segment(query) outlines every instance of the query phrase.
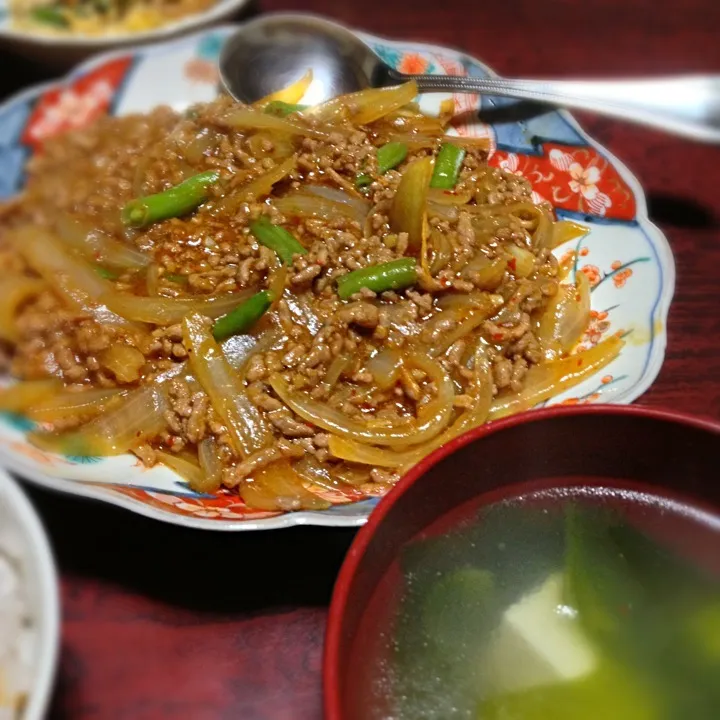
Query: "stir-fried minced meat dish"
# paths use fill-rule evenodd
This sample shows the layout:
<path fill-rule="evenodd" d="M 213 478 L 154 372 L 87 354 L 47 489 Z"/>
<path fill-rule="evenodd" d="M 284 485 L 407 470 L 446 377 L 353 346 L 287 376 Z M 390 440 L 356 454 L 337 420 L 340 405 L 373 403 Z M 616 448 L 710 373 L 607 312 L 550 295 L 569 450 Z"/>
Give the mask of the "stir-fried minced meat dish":
<path fill-rule="evenodd" d="M 0 336 L 10 373 L 21 381 L 1 395 L 0 407 L 28 415 L 40 424 L 29 440 L 43 449 L 75 455 L 110 455 L 133 451 L 147 466 L 160 462 L 177 471 L 196 490 L 237 492 L 250 507 L 278 510 L 325 507 L 327 497 L 352 499 L 383 492 L 407 468 L 451 438 L 490 419 L 529 408 L 589 376 L 617 356 L 622 342 L 614 337 L 577 356 L 569 356 L 589 324 L 590 294 L 585 275 L 570 276 L 572 262 L 558 264 L 552 248 L 585 232 L 583 227 L 553 218 L 551 208 L 533 204 L 527 180 L 488 166 L 483 141 L 446 135 L 448 116 L 426 117 L 413 102 L 416 88 L 410 84 L 393 89 L 365 91 L 308 109 L 275 101 L 248 108 L 223 97 L 180 114 L 162 107 L 149 114 L 99 120 L 93 127 L 54 138 L 30 161 L 25 192 L 0 210 Z"/>

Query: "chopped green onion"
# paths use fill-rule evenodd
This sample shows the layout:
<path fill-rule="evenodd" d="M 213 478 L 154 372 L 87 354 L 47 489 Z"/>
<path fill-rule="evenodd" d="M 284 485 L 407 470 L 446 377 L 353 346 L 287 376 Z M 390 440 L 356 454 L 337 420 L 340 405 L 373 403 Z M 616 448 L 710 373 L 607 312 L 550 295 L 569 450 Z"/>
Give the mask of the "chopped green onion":
<path fill-rule="evenodd" d="M 411 258 L 401 258 L 387 263 L 356 270 L 340 277 L 337 282 L 338 292 L 341 299 L 345 300 L 365 288 L 377 293 L 405 288 L 416 283 L 417 279 L 417 269 L 415 260 Z"/>
<path fill-rule="evenodd" d="M 378 173 L 382 175 L 397 166 L 407 157 L 408 151 L 408 147 L 405 143 L 397 142 L 390 142 L 378 148 L 377 153 L 377 161 Z M 363 187 L 372 183 L 373 179 L 371 175 L 364 173 L 356 177 L 355 183 L 357 187 Z"/>
<path fill-rule="evenodd" d="M 59 28 L 64 28 L 68 27 L 69 23 L 67 18 L 60 8 L 54 5 L 48 5 L 34 8 L 30 11 L 30 15 L 33 20 L 39 23 L 49 26 Z"/>
<path fill-rule="evenodd" d="M 233 335 L 244 333 L 251 328 L 270 307 L 274 298 L 274 294 L 266 289 L 257 293 L 239 305 L 229 313 L 219 318 L 213 325 L 212 334 L 217 341 L 222 341 Z"/>
<path fill-rule="evenodd" d="M 119 274 L 111 270 L 101 266 L 96 266 L 95 269 L 98 275 L 105 279 L 112 280 L 116 280 L 119 276 Z"/>
<path fill-rule="evenodd" d="M 181 216 L 193 210 L 207 199 L 209 186 L 218 181 L 220 175 L 218 171 L 213 170 L 204 172 L 189 178 L 177 185 L 157 194 L 135 199 L 126 204 L 121 213 L 122 223 L 132 227 L 141 228 L 158 221 L 169 218 Z"/>
<path fill-rule="evenodd" d="M 186 284 L 188 281 L 188 277 L 184 275 L 178 274 L 167 274 L 164 278 L 170 282 L 181 284 Z"/>
<path fill-rule="evenodd" d="M 443 143 L 440 148 L 436 161 L 430 184 L 430 187 L 449 190 L 454 188 L 457 183 L 459 172 L 466 154 L 466 150 L 450 143 Z"/>
<path fill-rule="evenodd" d="M 271 101 L 264 109 L 264 113 L 275 115 L 281 117 L 285 117 L 293 113 L 297 113 L 306 110 L 309 106 L 307 105 L 287 103 L 282 101 Z"/>
<path fill-rule="evenodd" d="M 297 254 L 306 255 L 307 251 L 291 233 L 280 226 L 275 225 L 270 222 L 267 217 L 262 217 L 250 225 L 250 230 L 260 244 L 265 246 L 274 251 L 278 256 L 284 265 L 291 265 L 293 260 L 293 256 Z"/>
<path fill-rule="evenodd" d="M 384 174 L 398 165 L 407 157 L 408 151 L 408 147 L 405 143 L 397 142 L 390 142 L 377 149 L 377 158 L 378 170 L 380 174 Z"/>

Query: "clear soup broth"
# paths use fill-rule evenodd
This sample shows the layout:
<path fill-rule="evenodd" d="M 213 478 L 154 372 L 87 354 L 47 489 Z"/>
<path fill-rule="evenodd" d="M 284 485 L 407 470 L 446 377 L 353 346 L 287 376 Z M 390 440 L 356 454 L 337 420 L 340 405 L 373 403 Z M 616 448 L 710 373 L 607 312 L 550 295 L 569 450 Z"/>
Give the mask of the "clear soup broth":
<path fill-rule="evenodd" d="M 352 720 L 716 720 L 720 717 L 720 520 L 716 515 L 681 501 L 637 491 L 602 488 L 566 488 L 536 491 L 479 508 L 476 503 L 463 507 L 402 548 L 398 561 L 387 573 L 368 606 L 355 642 L 354 697 L 348 698 Z"/>

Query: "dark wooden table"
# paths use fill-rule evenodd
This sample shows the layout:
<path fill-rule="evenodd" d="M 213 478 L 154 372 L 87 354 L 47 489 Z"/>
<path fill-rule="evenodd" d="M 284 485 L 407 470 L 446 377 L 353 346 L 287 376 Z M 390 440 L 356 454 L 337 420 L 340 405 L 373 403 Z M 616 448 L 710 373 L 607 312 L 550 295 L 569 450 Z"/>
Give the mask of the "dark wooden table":
<path fill-rule="evenodd" d="M 353 534 L 350 530 L 298 529 L 259 534 L 217 535 L 160 525 L 119 510 L 33 490 L 32 494 L 52 535 L 62 578 L 63 624 L 62 654 L 51 718 L 159 720 L 170 719 L 313 720 L 322 716 L 320 676 L 324 622 L 333 582 Z M 376 33 L 461 47 L 485 60 L 502 73 L 517 76 L 626 75 L 687 71 L 720 72 L 720 4 L 715 0 L 505 0 L 493 3 L 462 0 L 264 0 L 249 12 L 286 9 L 318 12 Z M 582 119 L 587 129 L 632 168 L 647 190 L 651 216 L 669 236 L 677 262 L 677 287 L 669 324 L 670 348 L 659 378 L 640 403 L 719 417 L 720 408 L 720 150 L 590 116 Z M 49 75 L 0 54 L 0 96 Z"/>

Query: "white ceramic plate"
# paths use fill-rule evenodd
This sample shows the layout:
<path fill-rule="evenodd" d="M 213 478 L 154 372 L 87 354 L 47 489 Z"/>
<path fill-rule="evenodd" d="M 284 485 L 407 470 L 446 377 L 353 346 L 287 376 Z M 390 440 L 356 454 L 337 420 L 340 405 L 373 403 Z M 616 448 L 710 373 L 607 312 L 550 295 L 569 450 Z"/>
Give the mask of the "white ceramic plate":
<path fill-rule="evenodd" d="M 35 62 L 44 62 L 57 68 L 58 64 L 66 68 L 93 54 L 119 47 L 160 41 L 231 20 L 250 0 L 218 0 L 206 9 L 150 30 L 139 32 L 109 33 L 105 35 L 95 35 L 76 33 L 50 33 L 15 26 L 10 13 L 10 0 L 0 0 L 0 43 L 31 58 Z"/>
<path fill-rule="evenodd" d="M 456 127 L 459 134 L 489 137 L 492 149 L 491 163 L 522 174 L 532 181 L 538 196 L 553 203 L 558 216 L 578 219 L 592 227 L 589 236 L 575 245 L 558 248 L 558 256 L 572 250 L 578 251 L 578 269 L 587 273 L 592 285 L 593 320 L 582 344 L 593 345 L 609 333 L 621 333 L 627 340 L 621 355 L 601 373 L 549 403 L 632 402 L 651 385 L 662 364 L 666 342 L 665 324 L 674 286 L 674 262 L 666 239 L 648 219 L 644 194 L 637 180 L 623 164 L 585 134 L 567 113 L 551 111 L 529 120 L 487 126 L 478 121 L 476 110 L 512 103 L 498 98 L 454 95 L 456 112 L 466 119 Z M 215 97 L 217 84 L 216 62 L 222 42 L 233 29 L 230 25 L 173 41 L 100 56 L 80 67 L 59 84 L 30 89 L 0 107 L 0 197 L 13 195 L 22 185 L 24 163 L 42 139 L 67 129 L 84 126 L 103 113 L 121 114 L 147 110 L 163 102 L 178 110 Z M 378 498 L 336 505 L 325 511 L 276 514 L 248 510 L 235 495 L 202 496 L 192 492 L 173 473 L 162 466 L 147 470 L 131 455 L 109 458 L 76 458 L 45 454 L 25 441 L 28 420 L 8 415 L 0 418 L 0 462 L 41 485 L 119 505 L 149 517 L 188 526 L 218 530 L 270 529 L 301 524 L 356 526 L 364 522 Z M 459 52 L 430 45 L 390 41 L 359 34 L 386 62 L 403 71 L 486 75 L 492 72 L 479 62 Z M 439 103 L 451 95 L 423 96 L 422 108 L 437 111 Z"/>
<path fill-rule="evenodd" d="M 23 716 L 23 720 L 41 720 L 45 717 L 53 685 L 58 654 L 60 623 L 58 581 L 52 554 L 47 537 L 37 513 L 15 480 L 4 470 L 0 470 L 0 551 L 8 553 L 18 566 L 22 593 L 27 602 L 28 613 L 31 620 L 30 635 L 31 641 L 28 646 L 32 684 Z"/>

